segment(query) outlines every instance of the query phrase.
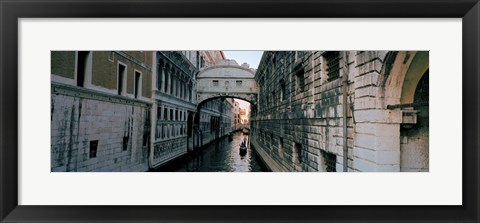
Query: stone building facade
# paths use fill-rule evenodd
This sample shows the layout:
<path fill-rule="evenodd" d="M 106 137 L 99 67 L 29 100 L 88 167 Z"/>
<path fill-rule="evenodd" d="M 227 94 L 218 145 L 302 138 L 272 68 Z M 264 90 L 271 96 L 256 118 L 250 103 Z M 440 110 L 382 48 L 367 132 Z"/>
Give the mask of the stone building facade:
<path fill-rule="evenodd" d="M 234 104 L 233 113 L 234 120 L 233 125 L 233 131 L 236 131 L 241 129 L 242 128 L 240 114 L 240 106 L 238 102 L 236 101 L 234 101 L 233 106 Z M 232 100 L 234 100 L 233 98 Z"/>
<path fill-rule="evenodd" d="M 252 129 L 251 143 L 272 171 L 394 171 L 429 171 L 429 147 L 428 142 L 429 118 L 428 100 L 429 52 L 403 51 L 272 51 L 264 53 L 255 77 L 259 87 L 258 110 L 252 111 L 251 124 Z"/>
<path fill-rule="evenodd" d="M 186 154 L 189 148 L 193 148 L 193 123 L 192 121 L 197 109 L 196 100 L 196 76 L 198 72 L 200 64 L 198 59 L 200 54 L 195 51 L 158 51 L 154 53 L 156 66 L 154 72 L 153 103 L 152 118 L 152 126 L 154 126 L 152 137 L 152 149 L 150 152 L 150 168 L 154 169 L 174 159 Z"/>
<path fill-rule="evenodd" d="M 196 78 L 201 68 L 211 66 L 217 61 L 224 60 L 222 51 L 51 51 L 51 170 L 60 172 L 115 171 L 121 172 L 130 171 L 145 171 L 156 168 L 210 142 L 232 131 L 233 117 L 231 113 L 233 106 L 227 99 L 217 99 L 198 105 L 196 90 Z M 201 115 L 210 123 L 200 124 L 197 120 Z"/>
<path fill-rule="evenodd" d="M 200 146 L 203 146 L 220 138 L 224 136 L 233 131 L 232 126 L 233 115 L 232 111 L 233 107 L 231 103 L 225 98 L 211 100 L 201 104 L 199 107 L 200 111 L 200 122 L 199 126 L 201 135 L 201 142 Z"/>
<path fill-rule="evenodd" d="M 150 127 L 152 56 L 150 52 L 106 51 L 51 51 L 51 172 L 85 171 L 148 171 L 148 158 Z"/>

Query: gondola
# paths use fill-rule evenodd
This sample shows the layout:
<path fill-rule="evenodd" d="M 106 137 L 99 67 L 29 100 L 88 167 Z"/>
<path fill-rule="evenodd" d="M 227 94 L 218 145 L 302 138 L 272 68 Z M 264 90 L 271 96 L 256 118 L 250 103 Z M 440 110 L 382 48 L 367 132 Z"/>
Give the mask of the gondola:
<path fill-rule="evenodd" d="M 247 152 L 247 148 L 244 142 L 242 142 L 240 146 L 240 147 L 239 151 L 241 156 L 247 155 L 246 154 Z"/>

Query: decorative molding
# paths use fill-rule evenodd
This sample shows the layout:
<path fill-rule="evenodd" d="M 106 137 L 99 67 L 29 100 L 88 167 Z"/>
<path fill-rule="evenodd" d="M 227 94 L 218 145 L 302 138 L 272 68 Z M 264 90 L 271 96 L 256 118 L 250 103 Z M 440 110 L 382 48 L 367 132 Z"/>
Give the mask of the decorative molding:
<path fill-rule="evenodd" d="M 148 65 L 144 63 L 138 59 L 127 54 L 127 53 L 120 51 L 112 51 L 127 59 L 148 70 L 148 71 L 152 71 L 152 68 Z"/>
<path fill-rule="evenodd" d="M 57 83 L 51 82 L 51 94 L 63 95 L 82 98 L 88 99 L 108 102 L 120 104 L 129 104 L 135 106 L 145 107 L 147 108 L 151 107 L 152 103 L 139 100 L 102 92 L 90 89 L 74 86 Z"/>

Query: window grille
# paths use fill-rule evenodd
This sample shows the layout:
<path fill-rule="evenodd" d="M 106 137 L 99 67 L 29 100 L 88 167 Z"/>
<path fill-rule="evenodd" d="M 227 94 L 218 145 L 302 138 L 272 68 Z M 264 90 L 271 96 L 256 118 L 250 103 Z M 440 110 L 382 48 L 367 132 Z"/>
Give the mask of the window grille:
<path fill-rule="evenodd" d="M 323 156 L 327 172 L 336 172 L 336 168 L 337 158 L 335 154 L 328 152 L 322 151 L 322 156 Z"/>
<path fill-rule="evenodd" d="M 327 52 L 323 55 L 325 59 L 327 68 L 326 69 L 328 78 L 328 82 L 329 81 L 336 79 L 340 76 L 340 52 L 338 51 L 329 51 L 331 52 Z"/>
<path fill-rule="evenodd" d="M 213 86 L 218 87 L 219 85 L 219 81 L 217 80 L 213 80 Z"/>

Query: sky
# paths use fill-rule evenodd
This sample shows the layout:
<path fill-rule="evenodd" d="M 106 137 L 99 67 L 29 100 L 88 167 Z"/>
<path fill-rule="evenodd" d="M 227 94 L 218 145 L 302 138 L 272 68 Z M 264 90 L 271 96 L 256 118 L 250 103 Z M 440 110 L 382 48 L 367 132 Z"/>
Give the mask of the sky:
<path fill-rule="evenodd" d="M 233 59 L 240 65 L 245 62 L 245 63 L 249 64 L 251 68 L 257 69 L 263 53 L 263 51 L 223 51 L 227 59 Z"/>
<path fill-rule="evenodd" d="M 234 99 L 235 101 L 239 103 L 239 107 L 243 109 L 247 109 L 249 112 L 250 108 L 249 110 L 250 103 L 246 101 L 239 99 Z"/>

